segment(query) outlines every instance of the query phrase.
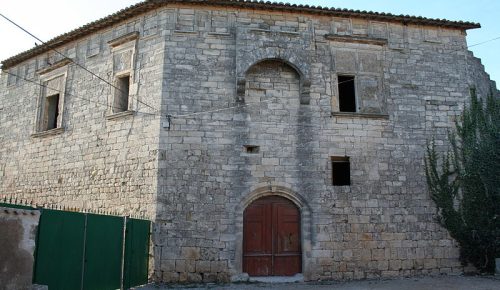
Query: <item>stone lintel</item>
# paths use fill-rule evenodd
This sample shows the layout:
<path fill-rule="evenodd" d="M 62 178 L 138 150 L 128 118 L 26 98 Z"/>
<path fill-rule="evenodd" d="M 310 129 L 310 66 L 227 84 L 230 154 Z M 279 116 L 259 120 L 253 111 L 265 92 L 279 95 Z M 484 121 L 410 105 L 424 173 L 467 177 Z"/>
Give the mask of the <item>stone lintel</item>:
<path fill-rule="evenodd" d="M 108 45 L 111 47 L 115 47 L 127 42 L 134 40 L 136 40 L 139 36 L 139 32 L 135 31 L 134 32 L 128 33 L 112 40 L 108 41 Z"/>
<path fill-rule="evenodd" d="M 378 45 L 382 46 L 387 45 L 388 41 L 386 39 L 380 38 L 367 37 L 355 36 L 350 36 L 338 35 L 328 34 L 323 37 L 328 40 L 340 42 L 358 43 L 367 44 Z"/>
<path fill-rule="evenodd" d="M 107 115 L 106 118 L 108 120 L 113 120 L 129 116 L 133 116 L 135 113 L 135 111 L 127 110 L 122 112 L 114 113 Z"/>
<path fill-rule="evenodd" d="M 69 63 L 74 62 L 69 58 L 64 58 L 52 64 L 48 67 L 37 70 L 36 73 L 40 75 L 45 74 L 59 68 L 69 64 Z"/>

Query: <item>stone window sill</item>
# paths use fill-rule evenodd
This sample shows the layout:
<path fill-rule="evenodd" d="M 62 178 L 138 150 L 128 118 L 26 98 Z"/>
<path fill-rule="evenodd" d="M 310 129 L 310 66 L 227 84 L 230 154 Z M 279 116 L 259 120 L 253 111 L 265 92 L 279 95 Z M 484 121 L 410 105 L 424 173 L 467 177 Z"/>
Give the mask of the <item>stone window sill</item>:
<path fill-rule="evenodd" d="M 292 31 L 278 30 L 264 29 L 256 28 L 252 28 L 248 31 L 252 32 L 261 33 L 275 33 L 292 35 L 296 36 L 300 35 L 300 32 Z"/>
<path fill-rule="evenodd" d="M 35 138 L 39 138 L 51 136 L 62 134 L 65 131 L 64 128 L 60 127 L 58 128 L 56 128 L 44 131 L 38 132 L 31 134 L 31 137 Z"/>
<path fill-rule="evenodd" d="M 99 55 L 99 52 L 95 53 L 92 53 L 87 55 L 86 57 L 87 59 L 92 58 L 93 58 Z"/>
<path fill-rule="evenodd" d="M 228 37 L 233 35 L 229 32 L 208 32 L 208 35 L 211 36 L 215 36 Z"/>
<path fill-rule="evenodd" d="M 128 110 L 128 111 L 119 112 L 117 113 L 113 113 L 106 115 L 106 119 L 109 120 L 113 120 L 120 119 L 135 115 L 135 111 Z"/>
<path fill-rule="evenodd" d="M 183 30 L 178 29 L 174 30 L 174 33 L 181 34 L 198 34 L 198 31 L 188 30 Z"/>
<path fill-rule="evenodd" d="M 337 117 L 356 118 L 362 118 L 381 119 L 389 119 L 389 115 L 388 114 L 374 113 L 369 113 L 351 112 L 332 112 L 331 115 L 333 117 Z"/>

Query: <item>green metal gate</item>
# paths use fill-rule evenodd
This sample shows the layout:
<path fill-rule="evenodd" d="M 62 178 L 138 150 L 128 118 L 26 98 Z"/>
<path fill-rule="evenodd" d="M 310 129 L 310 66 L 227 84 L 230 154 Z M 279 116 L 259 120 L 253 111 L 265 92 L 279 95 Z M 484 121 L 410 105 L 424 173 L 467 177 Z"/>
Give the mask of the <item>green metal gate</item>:
<path fill-rule="evenodd" d="M 125 289 L 147 283 L 150 231 L 151 221 L 121 217 L 72 212 L 56 210 L 42 209 L 39 226 L 35 257 L 34 283 L 48 285 L 50 290 L 59 289 L 90 289 L 94 290 Z"/>
<path fill-rule="evenodd" d="M 134 219 L 127 219 L 127 232 L 125 244 L 124 275 L 124 289 L 127 289 L 131 287 L 147 283 L 148 270 L 149 242 L 149 237 L 151 222 L 146 220 Z"/>
<path fill-rule="evenodd" d="M 38 284 L 49 285 L 49 289 L 81 289 L 81 281 L 83 269 L 83 265 L 85 242 L 85 215 L 79 213 L 50 210 L 42 210 L 38 230 L 38 234 L 35 257 L 34 281 Z"/>

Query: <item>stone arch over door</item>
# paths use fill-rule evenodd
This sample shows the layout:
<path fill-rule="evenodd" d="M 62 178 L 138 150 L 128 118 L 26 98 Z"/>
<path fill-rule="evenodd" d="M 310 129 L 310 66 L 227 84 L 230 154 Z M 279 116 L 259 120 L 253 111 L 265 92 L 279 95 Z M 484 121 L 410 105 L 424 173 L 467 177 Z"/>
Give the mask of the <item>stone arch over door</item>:
<path fill-rule="evenodd" d="M 300 228 L 302 260 L 302 272 L 306 281 L 311 277 L 311 269 L 310 262 L 312 242 L 311 210 L 305 199 L 301 196 L 288 188 L 280 186 L 263 186 L 252 191 L 243 198 L 235 209 L 235 224 L 236 242 L 234 271 L 238 274 L 243 272 L 243 228 L 244 212 L 247 207 L 255 201 L 264 197 L 271 197 L 273 196 L 285 198 L 294 204 L 300 212 Z"/>

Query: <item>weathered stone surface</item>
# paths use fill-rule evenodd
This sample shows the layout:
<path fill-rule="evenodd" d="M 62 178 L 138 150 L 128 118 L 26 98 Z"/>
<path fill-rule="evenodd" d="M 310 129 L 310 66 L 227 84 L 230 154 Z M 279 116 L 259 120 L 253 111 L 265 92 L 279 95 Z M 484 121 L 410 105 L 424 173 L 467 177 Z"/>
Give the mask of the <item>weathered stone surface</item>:
<path fill-rule="evenodd" d="M 40 215 L 39 210 L 29 210 L 1 207 L 0 208 L 0 283 L 1 287 L 6 290 L 25 289 L 30 288 L 33 278 L 35 244 Z"/>
<path fill-rule="evenodd" d="M 274 194 L 290 198 L 301 210 L 303 279 L 352 279 L 461 272 L 456 244 L 434 220 L 435 208 L 427 194 L 423 164 L 426 141 L 433 135 L 440 150 L 455 116 L 461 112 L 469 94 L 469 85 L 475 84 L 481 97 L 486 95 L 491 83 L 479 60 L 466 50 L 465 34 L 460 29 L 440 28 L 303 14 L 267 11 L 169 4 L 59 48 L 101 77 L 113 82 L 116 72 L 127 68 L 131 74 L 130 95 L 132 113 L 108 116 L 115 89 L 74 65 L 68 64 L 61 124 L 64 129 L 32 136 L 36 132 L 41 88 L 22 79 L 3 74 L 0 79 L 0 192 L 4 195 L 27 199 L 40 204 L 52 204 L 81 209 L 108 210 L 121 214 L 139 215 L 154 220 L 154 278 L 160 282 L 198 282 L 227 281 L 242 274 L 243 210 L 252 200 L 264 195 Z M 337 74 L 355 75 L 357 113 L 339 113 Z M 57 56 L 44 54 L 8 69 L 24 78 L 37 82 L 38 71 L 57 60 Z M 330 156 L 350 156 L 351 186 L 332 186 Z M 106 45 L 109 41 L 135 31 L 140 32 L 136 42 L 123 51 Z M 247 145 L 260 146 L 257 153 L 246 152 Z"/>

